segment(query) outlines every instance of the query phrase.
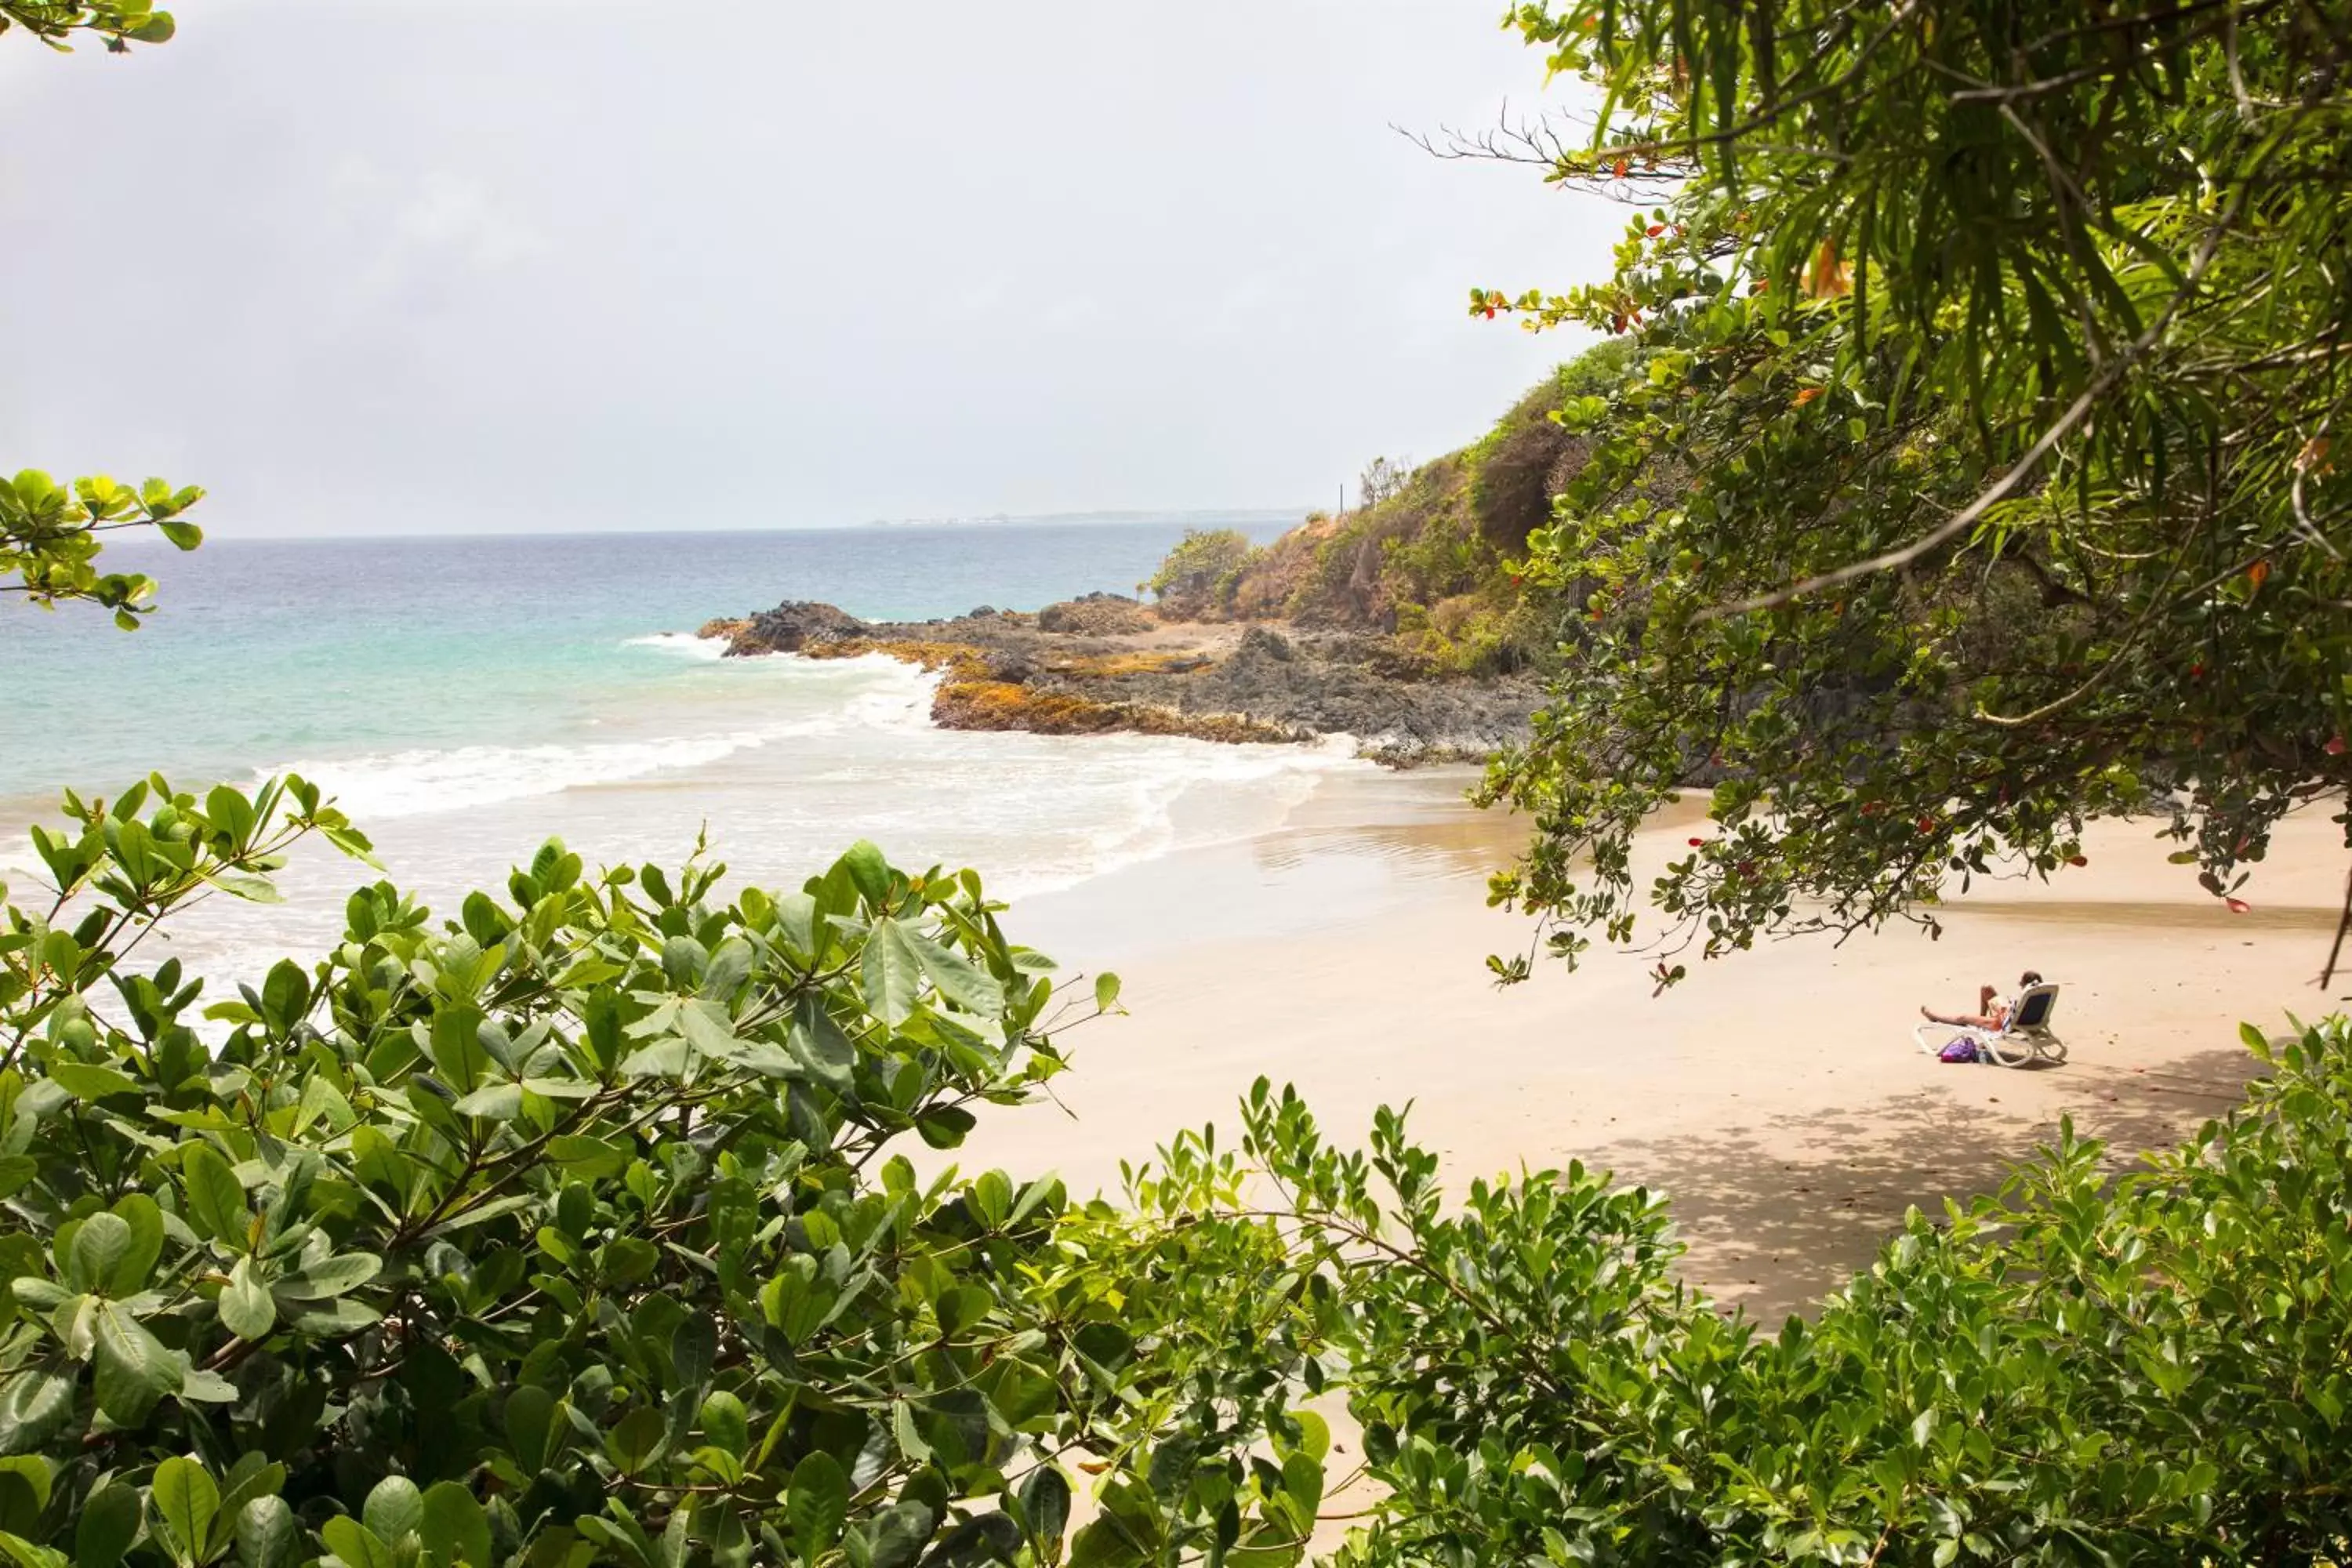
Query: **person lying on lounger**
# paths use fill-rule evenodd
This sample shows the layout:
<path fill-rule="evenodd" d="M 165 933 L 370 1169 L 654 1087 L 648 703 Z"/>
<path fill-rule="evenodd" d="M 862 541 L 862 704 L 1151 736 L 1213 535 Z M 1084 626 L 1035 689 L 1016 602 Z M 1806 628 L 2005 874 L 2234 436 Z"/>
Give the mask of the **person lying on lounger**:
<path fill-rule="evenodd" d="M 2000 1031 L 2014 1006 L 2013 1000 L 1999 998 L 1995 985 L 1987 984 L 1980 987 L 1979 1015 L 1939 1015 L 1922 1005 L 1922 1016 L 1931 1022 L 1956 1026 Z M 2023 973 L 2019 983 L 2021 992 L 2041 983 L 2042 978 L 2038 972 L 2028 970 Z"/>

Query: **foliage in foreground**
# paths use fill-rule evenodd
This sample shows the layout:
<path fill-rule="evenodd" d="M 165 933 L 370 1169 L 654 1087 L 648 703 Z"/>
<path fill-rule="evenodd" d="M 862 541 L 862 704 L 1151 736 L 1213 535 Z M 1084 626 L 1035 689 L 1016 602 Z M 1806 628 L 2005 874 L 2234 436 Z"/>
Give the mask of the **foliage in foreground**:
<path fill-rule="evenodd" d="M 1063 1007 L 1039 955 L 1007 942 L 973 874 L 907 876 L 863 845 L 796 892 L 713 898 L 719 866 L 584 871 L 559 844 L 441 923 L 383 881 L 352 895 L 344 940 L 309 969 L 288 961 L 204 1014 L 233 1030 L 210 1051 L 192 1026 L 201 987 L 172 959 L 142 974 L 124 962 L 161 919 L 212 889 L 263 900 L 289 845 L 314 831 L 362 856 L 367 844 L 302 783 L 190 797 L 158 780 L 37 839 L 58 896 L 7 913 L 0 941 L 0 1548 L 19 1563 L 284 1564 L 823 1563 L 880 1568 L 1059 1552 L 1072 1493 L 1055 1456 L 1076 1444 L 1118 1457 L 1117 1433 L 1150 1394 L 1121 1306 L 1056 1238 L 1066 1198 L 1054 1180 L 919 1178 L 892 1142 L 960 1143 L 978 1106 L 1026 1100 L 1062 1068 L 1054 1021 L 1115 1006 L 1115 980 Z M 1211 1532 L 1199 1509 L 1162 1531 Z"/>
<path fill-rule="evenodd" d="M 156 921 L 210 889 L 259 899 L 289 845 L 314 831 L 362 856 L 367 844 L 305 784 L 191 798 L 156 782 L 37 841 L 62 898 L 7 912 L 0 953 L 0 1553 L 21 1564 L 625 1565 L 1223 1563 L 1287 1568 L 1331 1515 L 1368 1520 L 1339 1552 L 1342 1563 L 2296 1561 L 2352 1524 L 2352 1032 L 2336 1021 L 2285 1047 L 2249 1107 L 2119 1185 L 2072 1131 L 1997 1200 L 1908 1226 L 1866 1277 L 1773 1337 L 1676 1286 L 1664 1202 L 1575 1167 L 1443 1197 L 1431 1155 L 1383 1111 L 1368 1156 L 1330 1148 L 1295 1094 L 1253 1093 L 1238 1153 L 1189 1134 L 1131 1181 L 1128 1205 L 1070 1205 L 1053 1179 L 921 1177 L 893 1142 L 959 1143 L 980 1107 L 1028 1100 L 1063 1068 L 1047 964 L 1005 940 L 974 876 L 898 872 L 864 845 L 795 893 L 716 899 L 719 866 L 586 872 L 559 844 L 442 922 L 382 881 L 352 895 L 344 941 L 310 969 L 288 962 L 206 1011 L 231 1033 L 209 1053 L 189 1022 L 202 998 L 175 959 L 138 973 L 126 961 Z M 1347 1482 L 1316 1397 L 1344 1398 L 1361 1425 L 1370 1502 L 1329 1500 Z M 1076 1012 L 1116 1005 L 1108 980 Z"/>
<path fill-rule="evenodd" d="M 1179 1139 L 1134 1185 L 1137 1233 L 1180 1250 L 1186 1312 L 1146 1340 L 1161 1358 L 1184 1341 L 1212 1360 L 1246 1342 L 1280 1355 L 1308 1387 L 1341 1387 L 1362 1428 L 1371 1519 L 1337 1555 L 1340 1564 L 1819 1563 L 1900 1564 L 2307 1562 L 2352 1527 L 2352 1029 L 2338 1018 L 2276 1051 L 2246 1031 L 2273 1072 L 2243 1108 L 2142 1172 L 2111 1184 L 2098 1145 L 2066 1131 L 1998 1196 L 1934 1222 L 1916 1213 L 1867 1274 L 1773 1336 L 1674 1284 L 1664 1201 L 1573 1166 L 1444 1198 L 1433 1180 L 1436 1162 L 1382 1111 L 1369 1156 L 1331 1148 L 1295 1095 L 1259 1085 L 1245 1106 L 1243 1157 L 1218 1152 L 1210 1135 Z"/>
<path fill-rule="evenodd" d="M 1561 412 L 1592 453 L 1528 551 L 1526 575 L 1563 600 L 1565 670 L 1529 748 L 1496 769 L 1487 792 L 1534 815 L 1531 851 L 1496 892 L 1554 923 L 1552 951 L 1570 958 L 1591 939 L 1724 955 L 1769 932 L 1934 921 L 1941 891 L 2001 868 L 2053 875 L 2074 857 L 2086 816 L 2154 807 L 2216 900 L 2233 897 L 2282 814 L 2352 781 L 2352 572 L 2342 439 L 2352 258 L 2352 10 L 2341 4 L 1843 4 L 1838 0 L 1568 0 L 1517 7 L 1512 20 L 1558 69 L 1596 83 L 1605 108 L 1588 136 L 1532 127 L 1472 149 L 1534 161 L 1549 177 L 1637 203 L 1612 277 L 1559 295 L 1474 293 L 1473 311 L 1578 323 L 1637 343 L 1629 375 Z M 1628 864 L 1633 838 L 1655 805 L 1696 777 L 1717 781 L 1716 831 L 1653 882 Z M 1651 483 L 1666 458 L 1687 466 L 1689 484 Z"/>

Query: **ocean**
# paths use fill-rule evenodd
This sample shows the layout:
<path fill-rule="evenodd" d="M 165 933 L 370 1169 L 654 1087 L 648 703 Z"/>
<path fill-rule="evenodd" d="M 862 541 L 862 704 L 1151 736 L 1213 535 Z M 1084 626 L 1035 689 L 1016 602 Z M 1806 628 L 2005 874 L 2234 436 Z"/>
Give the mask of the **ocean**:
<path fill-rule="evenodd" d="M 1058 889 L 1180 847 L 1246 837 L 1276 826 L 1333 770 L 1366 769 L 1341 747 L 1232 746 L 1152 736 L 1058 737 L 941 731 L 929 723 L 930 677 L 891 660 L 723 659 L 694 629 L 789 598 L 824 600 L 869 619 L 957 616 L 982 605 L 1026 609 L 1097 588 L 1132 592 L 1184 530 L 1185 521 L 881 526 L 828 531 L 212 542 L 190 555 L 143 545 L 117 551 L 119 563 L 156 576 L 162 610 L 136 635 L 82 605 L 48 614 L 0 599 L 0 661 L 9 689 L 0 729 L 0 877 L 22 886 L 29 865 L 26 824 L 53 818 L 60 787 L 107 796 L 153 769 L 185 787 L 297 772 L 320 784 L 373 837 L 393 879 L 443 909 L 471 886 L 496 886 L 551 835 L 591 862 L 681 861 L 703 835 L 738 879 L 793 887 L 863 837 L 908 868 L 972 865 L 1005 897 Z M 343 891 L 373 873 L 310 855 L 288 870 L 289 906 L 228 906 L 190 925 L 191 957 L 245 962 L 333 940 Z M 1245 523 L 1261 539 L 1281 524 Z"/>

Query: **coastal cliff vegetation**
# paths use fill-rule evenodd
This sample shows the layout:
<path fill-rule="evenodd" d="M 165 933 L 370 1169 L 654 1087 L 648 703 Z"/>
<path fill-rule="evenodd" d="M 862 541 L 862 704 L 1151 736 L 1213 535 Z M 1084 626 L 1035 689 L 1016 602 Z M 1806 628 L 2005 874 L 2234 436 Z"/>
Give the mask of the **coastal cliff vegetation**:
<path fill-rule="evenodd" d="M 1259 1083 L 1235 1140 L 1187 1132 L 1134 1171 L 1122 1202 L 1076 1202 L 1046 1177 L 919 1173 L 904 1148 L 953 1149 L 981 1116 L 1041 1097 L 1067 1065 L 1066 1029 L 1118 1006 L 1114 978 L 1060 987 L 1049 960 L 1009 940 L 977 873 L 900 868 L 862 843 L 794 889 L 728 889 L 716 861 L 590 868 L 560 843 L 438 915 L 378 876 L 353 890 L 337 943 L 215 992 L 145 942 L 203 898 L 278 899 L 273 875 L 313 837 L 364 865 L 366 836 L 301 779 L 195 792 L 150 778 L 36 832 L 37 886 L 0 908 L 0 1554 L 25 1568 L 1055 1564 L 1295 1564 L 1324 1529 L 1339 1563 L 2301 1563 L 2343 1554 L 2352 1405 L 2352 1037 L 2340 1020 L 2249 1045 L 2269 1070 L 2244 1107 L 2121 1182 L 2070 1129 L 1999 1196 L 1911 1223 L 1852 1285 L 1774 1332 L 1678 1285 L 1664 1200 L 1574 1166 L 1442 1192 L 1434 1156 L 1384 1110 L 1364 1152 L 1331 1144 L 1296 1095 Z M 1723 771 L 1715 831 L 1652 894 L 1712 954 L 1791 926 L 1872 923 L 2011 856 L 2055 872 L 2086 814 L 2156 805 L 2219 897 L 2283 811 L 2341 785 L 2347 588 L 2331 445 L 2340 380 L 2347 16 L 2332 5 L 2126 5 L 1595 4 L 1515 10 L 1554 66 L 1612 89 L 1588 138 L 1521 141 L 1549 174 L 1644 199 L 1613 280 L 1562 296 L 1475 297 L 1478 310 L 1596 322 L 1631 339 L 1465 457 L 1425 467 L 1322 534 L 1237 563 L 1227 613 L 1332 614 L 1412 637 L 1418 605 L 1457 662 L 1550 592 L 1583 624 L 1528 643 L 1555 695 L 1487 788 L 1536 814 L 1537 847 L 1496 892 L 1562 924 L 1551 946 L 1634 939 L 1627 835 L 1702 762 Z M 0 575 L 12 592 L 140 619 L 154 584 L 98 566 L 106 531 L 152 525 L 190 548 L 195 491 L 26 476 L 0 498 Z M 141 8 L 0 0 L 0 31 L 160 42 L 171 20 Z M 1348 1452 L 1323 1413 L 1339 1401 L 1363 1434 Z"/>
<path fill-rule="evenodd" d="M 1548 668 L 1560 652 L 1557 605 L 1529 588 L 1521 562 L 1532 536 L 1553 521 L 1554 499 L 1580 474 L 1592 446 L 1565 417 L 1586 399 L 1616 384 L 1634 353 L 1630 343 L 1611 341 L 1590 349 L 1525 395 L 1480 440 L 1415 468 L 1376 458 L 1358 488 L 1364 504 L 1339 514 L 1320 514 L 1260 549 L 1232 530 L 1190 533 L 1145 587 L 1158 595 L 1161 611 L 1181 619 L 1279 620 L 1307 627 L 1385 635 L 1410 665 L 1438 675 L 1495 676 Z"/>

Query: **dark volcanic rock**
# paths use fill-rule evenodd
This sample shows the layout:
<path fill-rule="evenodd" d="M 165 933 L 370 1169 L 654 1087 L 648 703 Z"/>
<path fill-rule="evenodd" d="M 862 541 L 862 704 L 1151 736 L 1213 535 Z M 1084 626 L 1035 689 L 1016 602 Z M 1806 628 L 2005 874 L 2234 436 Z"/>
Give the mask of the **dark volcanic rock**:
<path fill-rule="evenodd" d="M 797 652 L 805 648 L 866 636 L 871 627 L 831 605 L 813 602 L 788 601 L 752 616 L 734 633 L 727 654 L 731 657 L 779 652 Z"/>
<path fill-rule="evenodd" d="M 992 610 L 946 621 L 867 624 L 827 605 L 791 602 L 742 622 L 713 623 L 704 634 L 729 637 L 730 655 L 791 651 L 824 658 L 872 650 L 889 653 L 940 672 L 932 717 L 947 727 L 1087 733 L 1125 731 L 1231 741 L 1265 741 L 1343 733 L 1355 737 L 1363 753 L 1392 765 L 1480 757 L 1526 738 L 1542 691 L 1534 679 L 1435 677 L 1376 631 L 1252 625 L 1241 629 L 1171 625 L 1124 596 L 1096 594 L 1030 615 Z"/>

